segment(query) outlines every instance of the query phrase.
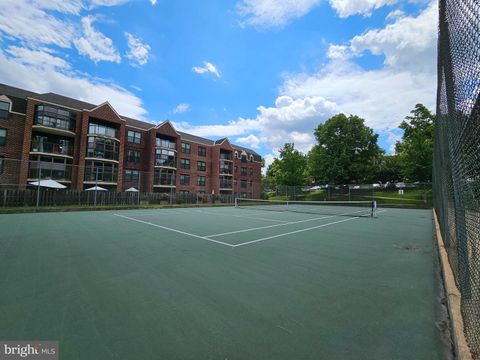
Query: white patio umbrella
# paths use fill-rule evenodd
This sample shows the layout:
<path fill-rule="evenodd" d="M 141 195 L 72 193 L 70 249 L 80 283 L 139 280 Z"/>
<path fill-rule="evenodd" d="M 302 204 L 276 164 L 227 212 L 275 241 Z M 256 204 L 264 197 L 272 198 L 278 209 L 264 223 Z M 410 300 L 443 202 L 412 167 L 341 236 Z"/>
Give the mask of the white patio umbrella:
<path fill-rule="evenodd" d="M 94 186 L 85 190 L 86 191 L 108 191 L 108 190 L 97 185 Z"/>
<path fill-rule="evenodd" d="M 31 182 L 29 184 L 34 186 L 38 186 L 47 188 L 58 189 L 64 189 L 67 187 L 62 184 L 50 179 L 45 179 L 47 180 L 43 180 Z"/>
<path fill-rule="evenodd" d="M 129 192 L 138 192 L 140 191 L 135 188 L 136 187 L 131 187 L 128 189 L 124 191 Z"/>

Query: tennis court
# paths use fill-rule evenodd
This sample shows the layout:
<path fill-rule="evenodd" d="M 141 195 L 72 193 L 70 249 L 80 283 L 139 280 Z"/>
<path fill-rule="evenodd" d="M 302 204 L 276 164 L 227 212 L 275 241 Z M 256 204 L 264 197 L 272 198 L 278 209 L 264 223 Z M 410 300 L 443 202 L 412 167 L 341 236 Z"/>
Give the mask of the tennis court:
<path fill-rule="evenodd" d="M 436 325 L 438 318 L 438 296 L 431 210 L 376 209 L 376 217 L 370 217 L 371 209 L 332 207 L 326 210 L 274 209 L 259 203 L 241 207 L 189 208 L 1 215 L 0 220 L 1 235 L 0 246 L 0 339 L 59 340 L 61 359 L 396 359 L 437 359 L 443 357 L 445 348 Z"/>

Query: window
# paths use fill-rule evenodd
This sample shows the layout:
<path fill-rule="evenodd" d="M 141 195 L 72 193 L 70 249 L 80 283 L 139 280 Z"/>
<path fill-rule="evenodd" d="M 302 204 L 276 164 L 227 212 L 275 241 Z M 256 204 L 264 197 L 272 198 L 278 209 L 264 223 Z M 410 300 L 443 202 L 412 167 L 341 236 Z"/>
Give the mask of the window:
<path fill-rule="evenodd" d="M 4 166 L 5 158 L 2 156 L 0 156 L 0 174 L 2 174 L 4 170 Z"/>
<path fill-rule="evenodd" d="M 206 155 L 206 148 L 204 147 L 200 147 L 199 145 L 198 150 L 198 156 L 200 156 L 205 157 Z"/>
<path fill-rule="evenodd" d="M 115 138 L 117 138 L 117 130 L 113 127 L 104 125 L 99 123 L 91 122 L 90 121 L 89 128 L 89 134 L 92 134 L 104 136 Z"/>
<path fill-rule="evenodd" d="M 180 196 L 187 196 L 189 193 L 189 191 L 184 190 L 180 190 L 179 193 Z"/>
<path fill-rule="evenodd" d="M 188 159 L 181 159 L 180 163 L 180 167 L 183 169 L 190 169 L 190 160 Z"/>
<path fill-rule="evenodd" d="M 87 153 L 87 157 L 108 159 L 110 160 L 114 160 L 118 161 L 119 150 L 119 146 L 118 142 L 112 139 L 94 136 L 88 136 Z"/>
<path fill-rule="evenodd" d="M 247 168 L 245 167 L 241 167 L 241 176 L 246 176 L 247 174 Z"/>
<path fill-rule="evenodd" d="M 116 183 L 117 179 L 117 166 L 116 164 L 94 161 L 87 161 L 85 168 L 85 181 L 94 182 L 97 178 L 97 171 L 98 173 L 98 181 L 103 182 Z"/>
<path fill-rule="evenodd" d="M 154 176 L 154 185 L 159 186 L 175 186 L 176 176 L 175 170 L 169 169 L 159 169 L 161 170 L 156 170 Z"/>
<path fill-rule="evenodd" d="M 176 151 L 158 148 L 156 150 L 155 166 L 173 167 L 174 169 L 176 166 Z"/>
<path fill-rule="evenodd" d="M 6 143 L 7 130 L 5 129 L 0 129 L 0 146 L 5 145 Z"/>
<path fill-rule="evenodd" d="M 252 177 L 253 173 L 253 169 L 254 168 L 250 167 L 250 174 Z"/>
<path fill-rule="evenodd" d="M 157 137 L 156 140 L 156 146 L 175 150 L 176 149 L 176 145 L 175 141 L 174 141 L 164 138 Z"/>
<path fill-rule="evenodd" d="M 139 176 L 139 171 L 137 170 L 131 170 L 127 169 L 126 171 L 125 169 L 125 181 L 130 182 L 138 182 Z"/>
<path fill-rule="evenodd" d="M 75 131 L 75 123 L 76 113 L 46 105 L 38 105 L 36 107 L 34 123 L 36 125 L 40 125 L 65 130 L 71 131 Z"/>
<path fill-rule="evenodd" d="M 220 165 L 220 174 L 232 174 L 233 172 L 233 165 L 231 162 L 227 161 L 221 160 Z"/>
<path fill-rule="evenodd" d="M 140 144 L 141 142 L 141 134 L 140 132 L 136 132 L 134 131 L 128 130 L 127 137 L 127 141 L 130 143 Z"/>
<path fill-rule="evenodd" d="M 243 180 L 241 180 L 241 188 L 247 188 L 247 181 Z"/>
<path fill-rule="evenodd" d="M 180 184 L 183 185 L 189 185 L 190 183 L 190 176 L 188 175 L 180 175 Z"/>
<path fill-rule="evenodd" d="M 206 162 L 202 161 L 198 161 L 197 164 L 197 170 L 200 171 L 206 171 Z"/>
<path fill-rule="evenodd" d="M 197 185 L 200 186 L 205 186 L 206 182 L 206 177 L 204 176 L 198 176 L 197 179 Z"/>
<path fill-rule="evenodd" d="M 140 152 L 138 151 L 131 150 L 127 150 L 127 162 L 135 163 L 139 163 L 140 161 Z"/>
<path fill-rule="evenodd" d="M 41 179 L 50 179 L 60 181 L 68 181 L 71 179 L 72 161 L 71 159 L 39 155 L 31 155 L 29 159 L 30 161 L 29 166 L 28 179 L 38 179 L 39 175 Z"/>
<path fill-rule="evenodd" d="M 0 118 L 6 118 L 8 117 L 8 113 L 10 108 L 10 103 L 6 102 L 0 101 Z"/>
<path fill-rule="evenodd" d="M 191 152 L 191 145 L 186 143 L 181 143 L 181 152 L 185 154 L 190 154 Z"/>

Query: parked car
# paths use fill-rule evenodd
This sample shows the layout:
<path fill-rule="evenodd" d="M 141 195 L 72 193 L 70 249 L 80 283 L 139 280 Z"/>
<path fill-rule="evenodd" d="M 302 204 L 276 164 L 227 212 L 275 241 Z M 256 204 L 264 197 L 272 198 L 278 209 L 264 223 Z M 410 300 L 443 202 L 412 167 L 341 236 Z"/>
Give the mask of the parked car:
<path fill-rule="evenodd" d="M 406 186 L 407 185 L 403 182 L 398 182 L 395 184 L 396 188 L 400 189 L 404 189 Z"/>

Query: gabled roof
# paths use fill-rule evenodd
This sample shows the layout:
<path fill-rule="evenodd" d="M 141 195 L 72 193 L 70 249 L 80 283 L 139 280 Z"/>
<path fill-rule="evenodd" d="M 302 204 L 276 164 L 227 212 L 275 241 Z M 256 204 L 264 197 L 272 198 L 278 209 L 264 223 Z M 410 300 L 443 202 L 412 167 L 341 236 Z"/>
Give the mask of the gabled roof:
<path fill-rule="evenodd" d="M 148 130 L 156 126 L 156 124 L 131 118 L 125 116 L 121 116 L 121 118 L 125 120 L 127 125 L 139 128 L 144 130 Z"/>
<path fill-rule="evenodd" d="M 250 153 L 254 155 L 262 157 L 258 154 L 258 153 L 253 150 L 252 150 L 248 148 L 244 147 L 234 144 L 232 144 L 232 147 L 237 150 L 244 151 L 248 153 Z"/>
<path fill-rule="evenodd" d="M 212 140 L 204 138 L 194 135 L 178 131 L 181 136 L 181 140 L 182 139 L 189 141 L 200 143 L 202 144 L 211 146 L 215 144 L 216 143 Z"/>
<path fill-rule="evenodd" d="M 91 110 L 104 104 L 98 105 L 91 104 L 86 102 L 74 99 L 60 95 L 55 93 L 49 92 L 50 93 L 38 94 L 33 96 L 29 96 L 37 99 L 61 105 L 75 109 L 82 110 Z"/>

